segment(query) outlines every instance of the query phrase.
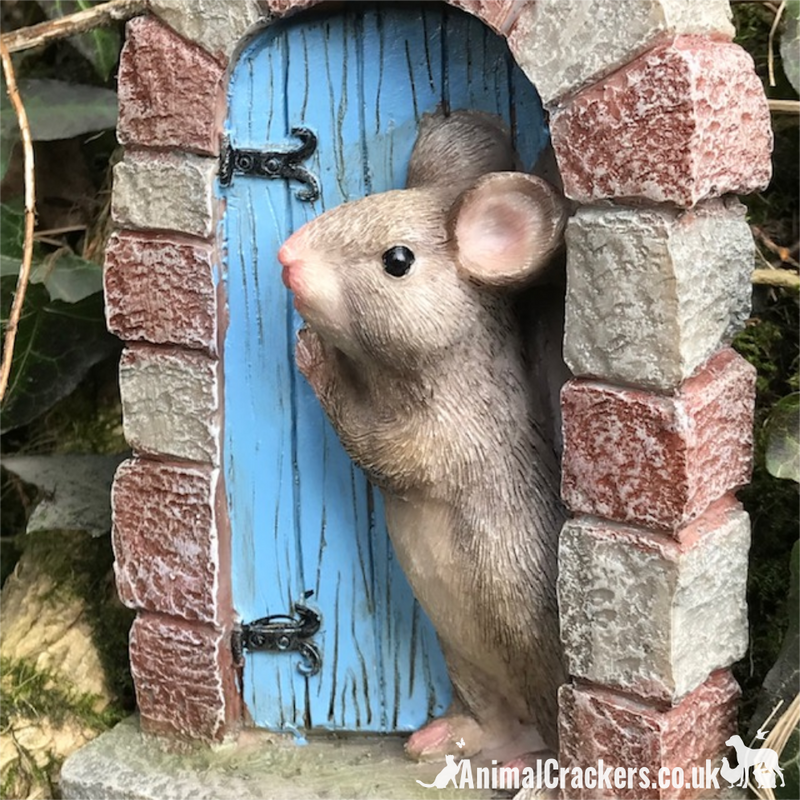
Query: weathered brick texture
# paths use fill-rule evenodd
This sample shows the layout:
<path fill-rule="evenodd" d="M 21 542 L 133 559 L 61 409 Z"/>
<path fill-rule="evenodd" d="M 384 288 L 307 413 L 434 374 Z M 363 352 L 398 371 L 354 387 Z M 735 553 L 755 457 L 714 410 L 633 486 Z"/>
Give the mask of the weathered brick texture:
<path fill-rule="evenodd" d="M 199 47 L 191 44 L 153 17 L 142 16 L 128 22 L 118 73 L 119 113 L 117 132 L 119 141 L 125 145 L 138 144 L 146 147 L 173 148 L 209 155 L 218 155 L 222 112 L 224 108 L 223 70 L 220 64 Z"/>
<path fill-rule="evenodd" d="M 680 531 L 680 540 L 642 529 L 582 517 L 566 522 L 560 537 L 558 586 L 561 634 L 571 675 L 664 703 L 674 704 L 703 682 L 712 671 L 729 666 L 745 654 L 748 639 L 746 585 L 750 533 L 749 518 L 732 496 L 727 496 L 713 505 L 705 514 Z"/>
<path fill-rule="evenodd" d="M 217 171 L 218 160 L 190 154 L 164 153 L 150 153 L 129 151 L 122 162 L 115 166 L 112 202 L 112 214 L 114 221 L 119 227 L 169 231 L 210 238 L 213 232 L 214 206 L 213 186 Z"/>
<path fill-rule="evenodd" d="M 578 0 L 572 3 L 561 0 L 537 0 L 525 4 L 509 36 L 509 46 L 519 64 L 536 86 L 545 103 L 549 105 L 625 65 L 660 40 L 675 34 L 699 34 L 730 39 L 734 33 L 729 5 L 725 0 L 644 0 Z M 601 138 L 606 132 L 598 129 L 597 134 Z"/>
<path fill-rule="evenodd" d="M 729 672 L 721 671 L 712 676 L 674 708 L 662 710 L 599 687 L 564 685 L 559 692 L 560 766 L 568 769 L 596 767 L 599 760 L 611 768 L 647 768 L 651 782 L 656 782 L 659 769 L 680 767 L 690 780 L 693 767 L 705 767 L 707 758 L 716 769 L 725 750 L 724 741 L 736 731 L 737 702 L 740 689 Z M 605 786 L 569 790 L 564 794 L 571 800 L 677 800 L 698 795 L 698 791 L 689 787 L 664 789 L 653 785 L 641 787 L 637 779 L 630 788 L 609 788 Z"/>
<path fill-rule="evenodd" d="M 564 346 L 564 358 L 575 375 L 659 390 L 673 390 L 743 327 L 749 312 L 755 247 L 743 206 L 735 200 L 713 200 L 686 212 L 668 208 L 584 207 L 569 221 L 566 232 L 568 281 Z"/>
<path fill-rule="evenodd" d="M 689 207 L 704 199 L 731 193 L 747 193 L 766 187 L 771 175 L 772 134 L 768 105 L 750 56 L 738 45 L 696 37 L 682 37 L 654 48 L 598 85 L 585 90 L 551 116 L 551 132 L 567 196 L 585 204 L 604 198 L 642 198 Z"/>
<path fill-rule="evenodd" d="M 220 63 L 225 64 L 248 31 L 256 27 L 267 9 L 262 10 L 261 4 L 255 0 L 188 0 L 150 0 L 150 10 L 185 38 L 199 45 L 215 57 Z"/>
<path fill-rule="evenodd" d="M 214 278 L 214 249 L 211 244 L 177 236 L 161 235 L 125 231 L 111 235 L 106 251 L 104 278 L 107 322 L 109 330 L 125 341 L 144 341 L 156 344 L 171 344 L 203 349 L 211 354 L 217 353 L 217 289 Z"/>
<path fill-rule="evenodd" d="M 220 575 L 219 538 L 217 527 L 216 499 L 218 471 L 210 467 L 167 464 L 136 458 L 121 465 L 115 479 L 112 495 L 115 572 L 120 599 L 128 606 L 206 623 L 221 624 L 224 611 L 220 609 L 220 583 L 227 578 Z"/>
<path fill-rule="evenodd" d="M 219 465 L 219 403 L 218 362 L 200 353 L 168 349 L 145 345 L 135 345 L 124 352 L 120 364 L 120 387 L 122 399 L 124 432 L 127 440 L 136 452 L 175 459 Z"/>
<path fill-rule="evenodd" d="M 240 711 L 235 685 L 234 669 L 230 655 L 229 633 L 212 627 L 145 613 L 138 616 L 133 625 L 130 637 L 131 670 L 133 675 L 142 727 L 146 732 L 209 741 L 220 740 L 238 718 Z"/>
<path fill-rule="evenodd" d="M 582 380 L 569 381 L 562 391 L 564 450 L 562 469 L 562 497 L 572 512 L 673 531 L 703 512 L 710 503 L 748 482 L 751 474 L 753 410 L 755 389 L 755 370 L 731 349 L 716 354 L 695 376 L 686 381 L 672 397 Z"/>

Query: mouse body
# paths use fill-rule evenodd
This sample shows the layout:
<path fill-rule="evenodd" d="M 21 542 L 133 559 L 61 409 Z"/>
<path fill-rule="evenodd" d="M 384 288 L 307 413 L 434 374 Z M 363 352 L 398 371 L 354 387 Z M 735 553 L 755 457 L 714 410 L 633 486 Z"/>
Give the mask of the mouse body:
<path fill-rule="evenodd" d="M 565 679 L 556 601 L 557 539 L 565 515 L 560 499 L 557 448 L 542 412 L 544 387 L 531 369 L 528 344 L 515 298 L 544 272 L 562 240 L 568 208 L 558 191 L 541 179 L 520 172 L 508 133 L 497 117 L 466 111 L 425 116 L 411 159 L 407 188 L 361 198 L 326 212 L 295 232 L 278 252 L 284 279 L 307 326 L 298 333 L 296 364 L 311 385 L 349 454 L 383 492 L 388 530 L 398 558 L 419 601 L 437 631 L 453 687 L 453 702 L 447 712 L 412 735 L 405 748 L 412 758 L 432 760 L 454 752 L 510 758 L 556 744 L 557 688 Z"/>

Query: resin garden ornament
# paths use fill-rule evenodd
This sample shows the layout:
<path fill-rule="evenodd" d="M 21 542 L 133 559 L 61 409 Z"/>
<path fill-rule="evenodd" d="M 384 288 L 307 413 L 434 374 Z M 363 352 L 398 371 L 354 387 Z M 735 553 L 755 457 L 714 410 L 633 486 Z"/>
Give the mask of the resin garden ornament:
<path fill-rule="evenodd" d="M 519 172 L 509 136 L 499 120 L 483 113 L 461 111 L 424 117 L 410 163 L 406 189 L 386 192 L 341 205 L 309 222 L 286 241 L 279 253 L 284 279 L 307 326 L 300 331 L 295 357 L 350 455 L 383 491 L 389 535 L 415 593 L 437 630 L 455 694 L 447 712 L 412 735 L 405 749 L 416 759 L 435 759 L 456 752 L 508 759 L 556 746 L 557 689 L 565 680 L 556 602 L 557 536 L 563 522 L 554 420 L 547 410 L 564 370 L 559 357 L 534 357 L 536 333 L 551 323 L 543 319 L 522 319 L 519 291 L 546 277 L 548 263 L 561 246 L 568 206 L 556 190 L 540 178 Z M 556 321 L 560 304 L 540 304 L 542 313 Z M 526 293 L 535 307 L 536 286 Z"/>

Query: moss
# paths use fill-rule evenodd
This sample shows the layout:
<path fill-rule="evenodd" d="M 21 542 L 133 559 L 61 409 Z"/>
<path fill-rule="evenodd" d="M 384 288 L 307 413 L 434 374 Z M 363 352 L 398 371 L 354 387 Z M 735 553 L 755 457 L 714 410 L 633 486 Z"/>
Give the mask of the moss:
<path fill-rule="evenodd" d="M 109 707 L 100 712 L 95 711 L 97 696 L 78 692 L 62 675 L 39 669 L 29 660 L 0 657 L 0 727 L 5 731 L 12 725 L 14 716 L 33 720 L 46 718 L 56 726 L 60 726 L 73 717 L 83 725 L 99 732 L 106 730 L 121 720 L 125 715 L 117 708 Z"/>
<path fill-rule="evenodd" d="M 0 782 L 0 797 L 7 798 L 26 796 L 35 788 L 49 797 L 55 796 L 55 784 L 64 758 L 50 751 L 36 757 L 16 737 L 14 731 L 20 720 L 32 723 L 46 720 L 57 728 L 73 720 L 83 729 L 88 728 L 98 733 L 107 730 L 119 722 L 125 715 L 117 706 L 111 706 L 99 712 L 95 710 L 96 696 L 76 691 L 63 676 L 38 669 L 32 662 L 22 659 L 0 658 L 0 730 L 14 742 L 18 759 L 7 766 Z"/>
<path fill-rule="evenodd" d="M 54 587 L 50 601 L 56 603 L 66 595 L 80 598 L 86 604 L 86 617 L 92 631 L 92 637 L 104 670 L 108 687 L 118 700 L 120 712 L 134 710 L 135 698 L 128 657 L 128 634 L 136 613 L 120 604 L 115 598 L 113 588 L 113 552 L 109 536 L 94 538 L 82 532 L 40 532 L 29 536 L 30 558 L 53 579 Z"/>

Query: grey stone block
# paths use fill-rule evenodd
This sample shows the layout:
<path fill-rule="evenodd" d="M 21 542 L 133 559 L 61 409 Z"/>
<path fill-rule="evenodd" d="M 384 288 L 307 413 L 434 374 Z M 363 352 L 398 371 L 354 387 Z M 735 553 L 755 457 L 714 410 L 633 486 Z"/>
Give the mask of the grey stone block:
<path fill-rule="evenodd" d="M 643 697 L 675 704 L 704 681 L 712 671 L 729 666 L 745 654 L 748 639 L 747 614 L 745 595 L 750 531 L 748 516 L 734 500 L 723 499 L 686 530 L 680 542 L 663 535 L 590 518 L 579 518 L 566 522 L 560 537 L 558 590 L 562 637 L 571 675 L 630 692 Z"/>
<path fill-rule="evenodd" d="M 112 217 L 119 227 L 173 231 L 210 239 L 213 231 L 214 207 L 213 186 L 218 167 L 217 159 L 187 154 L 176 154 L 129 152 L 115 168 L 112 201 Z"/>
<path fill-rule="evenodd" d="M 735 35 L 727 0 L 705 0 L 701 3 L 691 0 L 581 0 L 573 3 L 562 0 L 538 0 L 525 7 L 509 37 L 509 45 L 520 66 L 535 84 L 545 104 L 552 105 L 566 95 L 572 94 L 631 61 L 668 34 L 697 34 L 731 38 Z"/>
<path fill-rule="evenodd" d="M 242 731 L 237 740 L 212 748 L 180 748 L 141 734 L 137 718 L 130 718 L 68 758 L 61 771 L 61 789 L 65 800 L 276 800 L 351 800 L 358 797 L 374 800 L 456 800 L 465 796 L 479 800 L 497 796 L 492 790 L 473 789 L 466 792 L 452 786 L 432 791 L 416 782 L 432 783 L 443 763 L 413 763 L 403 752 L 403 736 L 311 737 L 304 747 L 289 737 L 256 730 Z"/>
<path fill-rule="evenodd" d="M 147 346 L 135 346 L 124 352 L 120 366 L 120 386 L 122 399 L 124 432 L 128 442 L 138 452 L 219 465 L 219 395 L 218 362 L 201 354 L 188 351 L 168 350 Z"/>
<path fill-rule="evenodd" d="M 687 378 L 742 327 L 750 308 L 754 245 L 741 203 L 713 200 L 685 213 L 670 209 L 639 209 L 615 206 L 583 208 L 569 222 L 566 233 L 568 281 L 564 349 L 565 360 L 575 375 L 597 377 L 611 382 L 671 391 Z"/>
<path fill-rule="evenodd" d="M 222 3 L 217 0 L 151 0 L 151 10 L 171 27 L 186 38 L 196 43 L 218 58 L 228 59 L 244 35 L 263 17 L 255 0 L 226 0 Z"/>

